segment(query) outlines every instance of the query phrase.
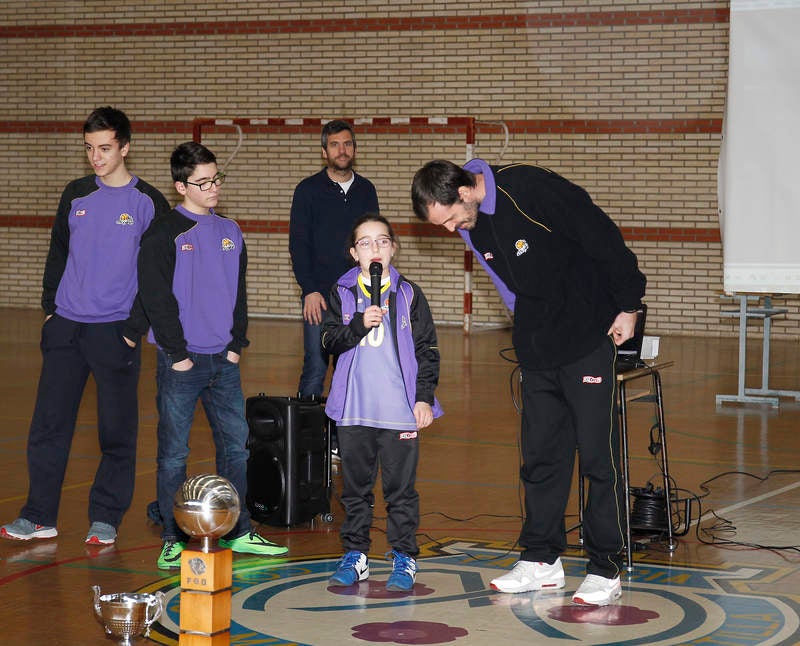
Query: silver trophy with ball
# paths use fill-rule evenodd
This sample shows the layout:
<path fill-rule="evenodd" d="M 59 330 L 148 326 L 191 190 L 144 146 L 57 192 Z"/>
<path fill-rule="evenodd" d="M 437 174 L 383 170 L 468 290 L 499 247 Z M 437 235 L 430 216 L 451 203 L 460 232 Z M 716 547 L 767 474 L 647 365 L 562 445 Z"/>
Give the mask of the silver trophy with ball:
<path fill-rule="evenodd" d="M 216 540 L 234 529 L 240 515 L 240 497 L 234 486 L 226 479 L 217 475 L 200 475 L 187 479 L 176 495 L 174 501 L 174 516 L 177 523 L 186 534 L 200 540 L 200 549 L 185 548 L 181 554 L 181 575 L 180 620 L 181 637 L 196 639 L 199 634 L 226 644 L 230 629 L 231 615 L 232 553 L 230 549 L 218 547 Z"/>
<path fill-rule="evenodd" d="M 216 475 L 198 475 L 186 480 L 176 495 L 174 501 L 174 516 L 178 525 L 187 535 L 200 539 L 202 551 L 207 553 L 212 550 L 215 540 L 229 532 L 236 525 L 240 512 L 240 498 L 234 486 L 226 478 Z"/>

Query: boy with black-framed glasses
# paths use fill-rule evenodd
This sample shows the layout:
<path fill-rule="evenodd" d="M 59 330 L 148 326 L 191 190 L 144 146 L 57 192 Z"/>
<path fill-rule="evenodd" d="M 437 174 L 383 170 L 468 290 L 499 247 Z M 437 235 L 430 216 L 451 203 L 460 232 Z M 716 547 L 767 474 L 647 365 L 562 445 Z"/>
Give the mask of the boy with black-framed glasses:
<path fill-rule="evenodd" d="M 180 144 L 171 155 L 171 170 L 175 188 L 184 200 L 165 218 L 152 227 L 143 238 L 139 258 L 139 279 L 143 293 L 142 304 L 151 324 L 150 340 L 157 344 L 157 395 L 158 421 L 157 486 L 158 506 L 163 525 L 162 534 L 163 546 L 156 565 L 161 569 L 180 568 L 180 556 L 188 539 L 176 523 L 173 512 L 173 497 L 186 479 L 189 437 L 197 401 L 202 401 L 216 448 L 216 472 L 230 481 L 239 493 L 241 506 L 237 525 L 218 543 L 236 552 L 270 556 L 286 554 L 287 548 L 268 541 L 253 530 L 245 501 L 247 490 L 248 431 L 238 362 L 243 348 L 247 346 L 246 247 L 239 225 L 215 211 L 225 176 L 219 172 L 215 155 L 206 147 L 193 141 Z"/>

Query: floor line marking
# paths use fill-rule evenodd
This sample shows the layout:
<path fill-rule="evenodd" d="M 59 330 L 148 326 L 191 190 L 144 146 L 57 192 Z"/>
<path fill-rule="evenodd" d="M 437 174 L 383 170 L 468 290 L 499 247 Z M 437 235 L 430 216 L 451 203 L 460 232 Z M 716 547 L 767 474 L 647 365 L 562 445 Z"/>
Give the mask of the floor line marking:
<path fill-rule="evenodd" d="M 794 483 L 770 492 L 766 493 L 719 510 L 715 512 L 709 512 L 690 524 L 691 526 L 714 517 L 714 515 L 721 515 L 761 501 L 791 490 L 800 487 L 800 481 Z"/>

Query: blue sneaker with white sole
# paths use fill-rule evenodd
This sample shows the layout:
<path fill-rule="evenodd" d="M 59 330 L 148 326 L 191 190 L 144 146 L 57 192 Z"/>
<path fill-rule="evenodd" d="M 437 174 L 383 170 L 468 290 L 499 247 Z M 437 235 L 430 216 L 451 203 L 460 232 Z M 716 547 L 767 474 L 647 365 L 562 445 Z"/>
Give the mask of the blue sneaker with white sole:
<path fill-rule="evenodd" d="M 348 551 L 338 562 L 336 571 L 329 579 L 329 584 L 337 586 L 349 586 L 359 581 L 366 580 L 369 575 L 369 568 L 368 557 L 363 553 L 359 551 Z"/>
<path fill-rule="evenodd" d="M 393 558 L 393 569 L 386 585 L 386 589 L 392 591 L 409 591 L 413 589 L 417 569 L 416 560 L 411 556 L 402 552 L 393 550 L 389 553 Z"/>

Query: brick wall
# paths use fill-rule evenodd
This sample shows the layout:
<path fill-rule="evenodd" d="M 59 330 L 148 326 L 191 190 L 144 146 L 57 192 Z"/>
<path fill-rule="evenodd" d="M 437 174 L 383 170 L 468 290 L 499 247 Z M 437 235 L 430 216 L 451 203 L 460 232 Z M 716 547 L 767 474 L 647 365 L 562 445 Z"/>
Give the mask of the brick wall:
<path fill-rule="evenodd" d="M 363 2 L 334 16 L 328 1 L 192 3 L 146 0 L 121 8 L 91 2 L 6 0 L 0 7 L 0 172 L 5 181 L 0 186 L 0 306 L 38 307 L 41 274 L 52 217 L 65 182 L 90 171 L 82 152 L 80 125 L 91 108 L 108 103 L 124 109 L 134 122 L 130 168 L 177 200 L 169 179 L 168 156 L 175 144 L 192 138 L 195 118 L 251 120 L 243 128 L 243 143 L 230 163 L 220 211 L 242 222 L 250 252 L 250 302 L 253 315 L 297 317 L 299 291 L 293 280 L 287 249 L 288 213 L 294 184 L 320 168 L 319 121 L 337 117 L 472 117 L 477 120 L 475 153 L 492 161 L 528 161 L 550 167 L 585 187 L 622 229 L 648 277 L 649 329 L 660 334 L 735 335 L 736 321 L 719 317 L 722 258 L 716 207 L 716 169 L 727 72 L 728 3 L 555 0 L 508 2 Z M 438 322 L 461 323 L 463 306 L 463 247 L 458 238 L 416 222 L 410 212 L 409 187 L 414 170 L 431 158 L 465 159 L 464 129 L 416 124 L 393 126 L 381 122 L 357 126 L 359 171 L 375 182 L 383 210 L 395 223 L 402 237 L 397 266 L 425 288 Z M 477 268 L 474 279 L 473 322 L 482 325 L 506 324 L 508 318 L 486 277 Z M 224 161 L 236 150 L 238 133 L 230 126 L 203 127 L 202 138 Z M 796 304 L 789 300 L 790 315 L 773 326 L 775 336 L 800 336 Z M 498 122 L 504 122 L 510 132 L 507 146 Z"/>

